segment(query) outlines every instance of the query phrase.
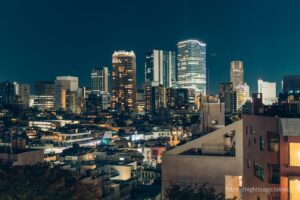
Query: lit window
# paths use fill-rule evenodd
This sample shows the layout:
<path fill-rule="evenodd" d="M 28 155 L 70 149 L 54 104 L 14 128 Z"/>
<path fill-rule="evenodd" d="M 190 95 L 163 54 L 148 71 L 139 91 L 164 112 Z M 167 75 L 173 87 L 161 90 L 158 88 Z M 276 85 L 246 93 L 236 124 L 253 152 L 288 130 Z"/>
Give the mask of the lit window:
<path fill-rule="evenodd" d="M 289 186 L 290 200 L 299 200 L 300 198 L 300 179 L 298 178 L 293 178 L 289 180 Z"/>
<path fill-rule="evenodd" d="M 300 166 L 300 143 L 289 143 L 289 154 L 290 162 L 290 166 Z"/>

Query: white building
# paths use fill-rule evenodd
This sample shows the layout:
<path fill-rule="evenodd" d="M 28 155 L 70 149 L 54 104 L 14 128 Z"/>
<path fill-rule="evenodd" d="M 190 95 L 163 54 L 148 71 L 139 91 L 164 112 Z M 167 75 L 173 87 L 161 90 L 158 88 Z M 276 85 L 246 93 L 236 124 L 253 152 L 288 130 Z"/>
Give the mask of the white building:
<path fill-rule="evenodd" d="M 237 94 L 237 108 L 240 109 L 241 109 L 241 108 L 246 102 L 246 101 L 250 99 L 250 89 L 248 84 L 246 83 L 239 83 L 238 85 L 237 83 L 236 89 L 235 87 Z"/>
<path fill-rule="evenodd" d="M 270 82 L 264 81 L 260 79 L 258 81 L 258 93 L 262 93 L 263 100 L 263 104 L 266 105 L 272 105 L 272 103 L 276 102 L 277 98 L 276 97 L 276 82 Z"/>

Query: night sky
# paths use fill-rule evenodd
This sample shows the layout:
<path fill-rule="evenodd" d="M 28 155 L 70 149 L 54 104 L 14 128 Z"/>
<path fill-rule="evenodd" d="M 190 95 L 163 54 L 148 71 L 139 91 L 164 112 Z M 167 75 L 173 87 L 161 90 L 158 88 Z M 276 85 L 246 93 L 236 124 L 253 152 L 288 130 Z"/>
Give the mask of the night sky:
<path fill-rule="evenodd" d="M 153 48 L 157 49 L 176 50 L 176 43 L 181 40 L 188 39 L 198 39 L 207 43 L 207 65 L 210 75 L 210 90 L 216 92 L 219 82 L 229 81 L 229 64 L 231 60 L 244 60 L 245 78 L 253 91 L 257 90 L 256 79 L 260 77 L 265 80 L 274 81 L 279 85 L 283 75 L 288 74 L 300 74 L 300 1 L 264 0 L 141 0 L 100 0 L 90 1 L 38 0 L 34 1 L 28 0 L 19 1 L 11 0 L 1 0 L 0 5 L 0 81 L 9 80 L 24 83 L 31 83 L 36 80 L 54 80 L 56 75 L 70 75 L 79 76 L 81 85 L 90 85 L 89 73 L 92 66 L 111 65 L 111 57 L 114 50 L 134 50 L 137 56 L 137 72 L 139 85 L 143 81 L 144 73 L 144 59 L 146 50 Z"/>

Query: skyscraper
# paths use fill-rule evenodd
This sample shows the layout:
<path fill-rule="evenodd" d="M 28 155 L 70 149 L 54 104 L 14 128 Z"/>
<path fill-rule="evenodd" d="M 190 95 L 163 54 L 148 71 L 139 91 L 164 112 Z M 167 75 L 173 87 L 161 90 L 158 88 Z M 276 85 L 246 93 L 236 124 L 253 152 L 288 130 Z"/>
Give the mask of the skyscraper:
<path fill-rule="evenodd" d="M 219 87 L 219 94 L 221 103 L 224 103 L 225 105 L 225 113 L 227 114 L 231 114 L 236 112 L 237 110 L 237 94 L 233 87 L 233 83 L 229 82 L 231 83 L 221 83 Z"/>
<path fill-rule="evenodd" d="M 244 73 L 243 62 L 241 61 L 233 61 L 231 62 L 230 73 L 230 80 L 233 84 L 233 86 L 235 89 L 237 85 L 243 83 L 244 81 Z"/>
<path fill-rule="evenodd" d="M 54 110 L 55 96 L 55 87 L 54 82 L 48 81 L 36 81 L 34 84 L 34 95 L 32 96 L 33 102 L 32 101 L 32 106 L 37 108 L 40 110 Z"/>
<path fill-rule="evenodd" d="M 286 75 L 285 77 L 284 75 L 283 82 L 283 92 L 286 93 L 300 93 L 300 75 Z"/>
<path fill-rule="evenodd" d="M 207 82 L 206 75 L 207 77 L 206 68 L 206 44 L 202 42 L 195 40 L 188 40 L 177 43 L 178 53 L 177 57 L 178 65 L 178 86 L 181 88 L 190 88 L 194 89 L 196 94 L 201 94 L 206 95 L 207 86 Z"/>
<path fill-rule="evenodd" d="M 108 67 L 104 67 L 102 68 L 93 68 L 91 71 L 91 92 L 97 94 L 98 94 L 101 92 L 109 93 L 109 76 Z"/>
<path fill-rule="evenodd" d="M 112 108 L 117 110 L 130 111 L 134 111 L 136 104 L 136 57 L 134 51 L 117 51 L 113 53 L 112 60 Z"/>
<path fill-rule="evenodd" d="M 23 108 L 29 108 L 30 96 L 30 85 L 28 84 L 19 84 L 19 91 L 20 103 L 21 104 Z"/>
<path fill-rule="evenodd" d="M 260 79 L 258 81 L 258 93 L 262 93 L 262 100 L 264 105 L 272 105 L 276 100 L 276 83 L 274 82 L 270 82 L 264 81 Z"/>
<path fill-rule="evenodd" d="M 161 85 L 167 88 L 172 86 L 176 83 L 177 79 L 177 70 L 175 61 L 175 52 L 171 51 L 155 50 L 151 50 L 146 53 L 145 68 L 145 80 L 152 83 L 151 85 L 152 85 L 156 86 Z"/>
<path fill-rule="evenodd" d="M 15 103 L 15 94 L 14 85 L 7 81 L 3 82 L 0 82 L 0 105 L 10 105 Z"/>
<path fill-rule="evenodd" d="M 68 108 L 66 106 L 67 94 L 69 92 L 77 92 L 78 86 L 78 77 L 66 76 L 60 76 L 56 78 L 55 83 L 55 109 L 64 111 Z"/>

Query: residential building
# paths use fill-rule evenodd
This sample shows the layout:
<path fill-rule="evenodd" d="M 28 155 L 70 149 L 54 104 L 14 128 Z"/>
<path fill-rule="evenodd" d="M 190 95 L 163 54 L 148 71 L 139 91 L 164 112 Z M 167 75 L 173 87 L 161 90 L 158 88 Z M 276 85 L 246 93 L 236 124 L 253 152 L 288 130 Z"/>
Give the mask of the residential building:
<path fill-rule="evenodd" d="M 113 53 L 112 60 L 112 109 L 130 112 L 135 111 L 136 107 L 136 57 L 133 51 L 127 52 L 129 51 L 117 51 Z"/>
<path fill-rule="evenodd" d="M 287 118 L 289 116 L 281 117 L 279 112 L 279 116 L 251 115 L 243 115 L 243 119 L 244 123 L 243 127 L 244 131 L 244 154 L 243 185 L 244 188 L 249 188 L 253 187 L 258 188 L 266 188 L 271 192 L 264 192 L 256 191 L 243 193 L 243 200 L 262 199 L 280 199 L 293 200 L 300 199 L 300 194 L 299 190 L 300 184 L 300 159 L 299 155 L 300 149 L 300 118 Z"/>
<path fill-rule="evenodd" d="M 226 199 L 235 197 L 240 198 L 240 194 L 239 189 L 241 185 L 240 182 L 243 171 L 243 124 L 242 119 L 225 127 L 218 129 L 192 141 L 165 152 L 162 158 L 162 187 L 163 189 L 162 194 L 173 185 L 181 185 L 190 186 L 206 184 L 215 188 L 219 192 L 224 192 Z M 234 188 L 231 190 L 226 188 Z"/>

